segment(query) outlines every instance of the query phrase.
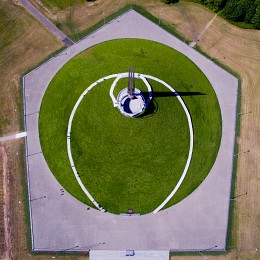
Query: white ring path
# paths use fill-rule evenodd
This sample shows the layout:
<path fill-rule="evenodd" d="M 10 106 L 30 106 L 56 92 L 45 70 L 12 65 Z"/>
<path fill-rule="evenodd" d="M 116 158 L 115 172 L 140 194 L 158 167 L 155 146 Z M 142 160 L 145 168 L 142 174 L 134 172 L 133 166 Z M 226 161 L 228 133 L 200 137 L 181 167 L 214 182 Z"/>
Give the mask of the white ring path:
<path fill-rule="evenodd" d="M 118 74 L 113 74 L 102 78 L 91 84 L 81 95 L 74 106 L 69 119 L 67 134 L 67 151 L 70 163 L 72 169 L 76 179 L 80 186 L 83 191 L 93 204 L 102 212 L 106 212 L 106 210 L 99 205 L 92 196 L 83 184 L 77 171 L 74 163 L 71 151 L 70 137 L 73 118 L 78 107 L 84 97 L 93 87 L 106 80 L 112 78 L 116 78 L 113 83 L 110 89 L 110 96 L 112 100 L 115 108 L 117 105 L 117 101 L 114 96 L 113 93 L 116 84 L 120 78 L 124 78 L 128 76 L 128 73 L 122 73 Z M 185 167 L 180 179 L 175 187 L 165 200 L 152 212 L 156 213 L 162 209 L 173 196 L 177 191 L 181 185 L 186 175 L 191 161 L 193 149 L 193 138 L 194 140 L 193 128 L 190 114 L 183 100 L 178 94 L 170 85 L 163 81 L 155 77 L 138 73 L 134 73 L 137 74 L 137 77 L 143 80 L 151 94 L 151 88 L 146 78 L 151 79 L 160 83 L 166 87 L 171 91 L 175 93 L 184 110 L 187 117 L 188 121 L 190 136 L 190 146 L 188 156 Z M 149 102 L 152 97 L 149 93 Z"/>

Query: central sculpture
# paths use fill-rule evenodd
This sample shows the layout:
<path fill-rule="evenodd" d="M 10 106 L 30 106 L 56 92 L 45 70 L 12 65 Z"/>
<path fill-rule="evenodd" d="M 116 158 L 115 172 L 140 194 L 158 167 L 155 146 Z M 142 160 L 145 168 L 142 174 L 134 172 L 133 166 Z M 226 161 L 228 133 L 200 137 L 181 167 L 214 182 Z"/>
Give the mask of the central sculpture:
<path fill-rule="evenodd" d="M 130 67 L 129 69 L 128 78 L 128 95 L 131 100 L 134 96 L 135 87 L 134 82 L 134 67 Z"/>
<path fill-rule="evenodd" d="M 140 115 L 145 111 L 146 105 L 145 99 L 142 93 L 139 89 L 135 88 L 135 78 L 136 76 L 134 72 L 134 67 L 130 67 L 128 73 L 128 86 L 122 90 L 120 92 L 117 97 L 117 101 L 118 105 L 117 106 L 120 112 L 124 115 L 130 117 L 136 117 Z"/>

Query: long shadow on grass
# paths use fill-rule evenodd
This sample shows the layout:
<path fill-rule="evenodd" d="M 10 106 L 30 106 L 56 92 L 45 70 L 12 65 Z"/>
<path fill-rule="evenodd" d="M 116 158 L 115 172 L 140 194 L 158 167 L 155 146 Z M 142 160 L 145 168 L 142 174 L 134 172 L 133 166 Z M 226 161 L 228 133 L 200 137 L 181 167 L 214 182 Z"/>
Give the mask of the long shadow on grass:
<path fill-rule="evenodd" d="M 197 96 L 206 95 L 205 93 L 199 92 L 176 92 L 178 93 L 172 92 L 155 92 L 153 91 L 153 99 L 150 102 L 144 113 L 138 118 L 145 118 L 153 116 L 157 111 L 158 109 L 158 104 L 157 102 L 154 98 L 167 97 L 174 96 L 172 97 L 181 96 Z M 142 92 L 146 100 L 148 97 L 148 92 Z"/>
<path fill-rule="evenodd" d="M 162 97 L 179 96 L 197 96 L 206 95 L 205 93 L 199 92 L 157 92 L 153 91 L 152 93 L 153 97 Z M 145 97 L 148 96 L 148 92 L 143 92 L 143 94 Z"/>

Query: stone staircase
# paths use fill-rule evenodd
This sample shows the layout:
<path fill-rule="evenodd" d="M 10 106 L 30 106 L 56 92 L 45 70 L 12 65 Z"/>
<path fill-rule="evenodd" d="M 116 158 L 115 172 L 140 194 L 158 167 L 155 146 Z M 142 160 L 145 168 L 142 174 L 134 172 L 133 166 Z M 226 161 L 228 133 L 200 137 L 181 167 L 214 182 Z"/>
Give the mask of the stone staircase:
<path fill-rule="evenodd" d="M 94 250 L 89 252 L 90 260 L 127 260 L 125 259 L 132 260 L 169 260 L 169 251 L 155 251 L 151 250 L 147 251 L 136 251 L 132 250 L 120 251 L 106 251 L 98 250 L 96 251 Z"/>

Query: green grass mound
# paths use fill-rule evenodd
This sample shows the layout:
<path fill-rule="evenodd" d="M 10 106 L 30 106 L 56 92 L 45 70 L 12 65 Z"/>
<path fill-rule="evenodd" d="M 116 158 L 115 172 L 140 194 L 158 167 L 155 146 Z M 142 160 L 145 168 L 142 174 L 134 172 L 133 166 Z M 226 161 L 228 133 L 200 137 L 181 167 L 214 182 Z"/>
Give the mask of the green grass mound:
<path fill-rule="evenodd" d="M 83 183 L 94 198 L 101 206 L 113 213 L 124 213 L 130 208 L 136 212 L 144 214 L 153 210 L 160 205 L 173 189 L 181 177 L 187 160 L 189 149 L 189 132 L 188 123 L 185 113 L 178 100 L 169 90 L 159 83 L 149 80 L 154 92 L 154 98 L 145 114 L 138 118 L 126 118 L 113 105 L 109 93 L 113 79 L 101 83 L 90 91 L 81 102 L 75 114 L 72 125 L 71 139 L 72 153 L 75 165 Z M 83 52 L 71 60 L 59 71 L 50 84 L 46 92 L 41 106 L 39 126 L 41 143 L 44 155 L 51 170 L 63 187 L 74 196 L 83 202 L 92 205 L 78 184 L 71 169 L 67 153 L 66 139 L 68 123 L 71 112 L 77 100 L 81 94 L 90 84 L 103 77 L 112 74 L 126 72 L 130 66 L 135 66 L 135 72 L 151 75 L 160 78 L 169 84 L 180 93 L 191 115 L 194 129 L 194 149 L 191 164 L 185 179 L 178 191 L 167 205 L 167 207 L 179 202 L 193 191 L 204 180 L 214 163 L 220 142 L 221 124 L 221 118 L 218 104 L 215 93 L 207 79 L 199 69 L 186 57 L 173 49 L 151 41 L 132 39 L 126 39 L 106 42 L 93 47 Z M 127 86 L 127 79 L 121 79 L 116 86 L 115 95 L 123 88 Z M 142 80 L 136 80 L 136 86 L 146 94 L 146 88 Z"/>

